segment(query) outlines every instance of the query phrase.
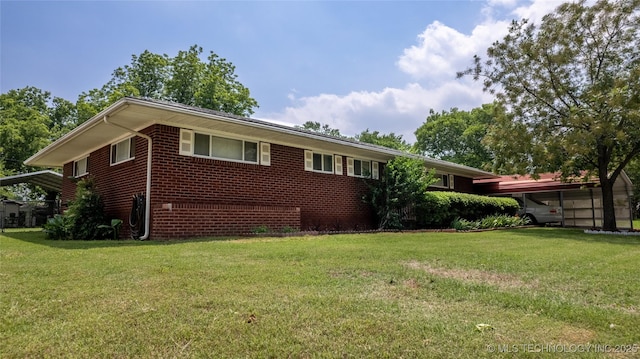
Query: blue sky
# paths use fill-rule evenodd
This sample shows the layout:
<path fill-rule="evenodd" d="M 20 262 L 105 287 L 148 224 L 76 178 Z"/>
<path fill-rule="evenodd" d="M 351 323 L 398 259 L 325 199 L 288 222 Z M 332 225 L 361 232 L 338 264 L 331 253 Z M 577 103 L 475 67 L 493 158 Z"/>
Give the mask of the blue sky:
<path fill-rule="evenodd" d="M 196 43 L 204 49 L 204 58 L 211 50 L 234 64 L 239 81 L 248 87 L 260 106 L 252 117 L 290 124 L 301 124 L 308 120 L 326 123 L 349 136 L 366 129 L 402 134 L 410 143 L 414 140 L 413 133 L 424 121 L 431 108 L 438 112 L 455 107 L 467 110 L 491 101 L 491 97 L 470 79 L 455 79 L 455 73 L 469 65 L 474 54 L 484 55 L 489 44 L 504 37 L 510 20 L 525 17 L 537 21 L 562 2 L 554 0 L 413 1 L 9 1 L 1 0 L 0 5 L 0 92 L 32 85 L 74 102 L 81 93 L 100 87 L 109 80 L 114 69 L 130 63 L 131 56 L 147 50 L 172 56 Z"/>

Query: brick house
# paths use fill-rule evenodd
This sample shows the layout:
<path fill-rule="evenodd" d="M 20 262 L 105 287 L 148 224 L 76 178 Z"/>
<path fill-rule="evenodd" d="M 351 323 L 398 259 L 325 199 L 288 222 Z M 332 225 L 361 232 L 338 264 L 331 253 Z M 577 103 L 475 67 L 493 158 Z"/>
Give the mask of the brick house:
<path fill-rule="evenodd" d="M 128 220 L 134 194 L 145 193 L 146 221 L 143 239 L 152 239 L 244 234 L 259 226 L 266 226 L 273 230 L 289 227 L 304 230 L 341 230 L 374 228 L 373 212 L 360 200 L 368 189 L 366 181 L 377 181 L 386 162 L 394 157 L 409 155 L 399 151 L 347 139 L 337 138 L 267 122 L 169 102 L 128 97 L 120 100 L 25 161 L 30 166 L 63 168 L 63 183 L 61 196 L 63 203 L 74 197 L 76 179 L 92 175 L 103 198 L 107 216 L 124 220 L 122 235 L 129 235 Z M 493 174 L 473 168 L 424 157 L 426 166 L 435 169 L 440 179 L 433 187 L 464 192 L 473 192 L 473 179 L 494 178 Z"/>

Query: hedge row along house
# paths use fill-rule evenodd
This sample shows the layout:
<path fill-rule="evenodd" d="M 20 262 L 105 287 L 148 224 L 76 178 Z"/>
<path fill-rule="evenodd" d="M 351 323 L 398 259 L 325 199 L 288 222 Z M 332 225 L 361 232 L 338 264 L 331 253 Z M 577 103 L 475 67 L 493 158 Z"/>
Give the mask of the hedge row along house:
<path fill-rule="evenodd" d="M 338 138 L 249 118 L 163 101 L 128 97 L 120 100 L 25 161 L 30 166 L 63 168 L 63 180 L 61 197 L 63 204 L 73 198 L 77 179 L 92 176 L 103 199 L 107 216 L 121 219 L 128 224 L 135 194 L 144 194 L 145 224 L 140 237 L 154 239 L 247 234 L 257 227 L 265 226 L 274 230 L 289 228 L 304 230 L 360 230 L 376 228 L 373 211 L 361 201 L 368 188 L 366 181 L 378 181 L 386 162 L 397 156 L 407 156 L 404 152 L 342 138 Z M 435 169 L 439 179 L 434 188 L 473 193 L 473 180 L 496 178 L 494 174 L 473 168 L 435 159 L 424 158 L 426 167 Z M 126 224 L 122 232 L 123 237 L 130 234 Z"/>

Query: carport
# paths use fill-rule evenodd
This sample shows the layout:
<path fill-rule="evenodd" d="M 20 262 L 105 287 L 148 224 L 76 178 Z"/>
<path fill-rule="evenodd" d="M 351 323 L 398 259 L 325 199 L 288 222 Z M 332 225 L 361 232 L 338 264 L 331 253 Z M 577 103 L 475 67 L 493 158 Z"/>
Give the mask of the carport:
<path fill-rule="evenodd" d="M 24 183 L 36 185 L 46 191 L 45 201 L 36 201 L 39 203 L 32 203 L 24 202 L 22 206 L 28 205 L 25 209 L 27 215 L 23 222 L 24 226 L 28 227 L 41 224 L 36 221 L 35 206 L 43 209 L 42 213 L 37 213 L 44 219 L 51 217 L 56 213 L 59 212 L 59 208 L 57 198 L 62 189 L 62 174 L 49 170 L 35 172 L 22 174 L 0 178 L 0 186 L 10 186 Z M 10 216 L 11 212 L 7 208 L 7 203 L 14 201 L 3 201 L 0 204 L 0 228 L 4 229 L 6 225 L 10 224 L 13 226 L 16 221 L 15 216 Z"/>
<path fill-rule="evenodd" d="M 474 180 L 474 189 L 477 194 L 508 196 L 525 196 L 553 206 L 558 206 L 562 208 L 562 226 L 595 228 L 603 225 L 602 197 L 598 179 L 592 179 L 586 183 L 579 180 L 572 182 L 562 182 L 558 173 L 541 174 L 539 179 L 534 179 L 529 176 L 503 176 L 497 179 Z M 633 229 L 633 219 L 631 201 L 633 186 L 627 175 L 623 171 L 614 184 L 614 202 L 617 227 L 623 229 Z"/>

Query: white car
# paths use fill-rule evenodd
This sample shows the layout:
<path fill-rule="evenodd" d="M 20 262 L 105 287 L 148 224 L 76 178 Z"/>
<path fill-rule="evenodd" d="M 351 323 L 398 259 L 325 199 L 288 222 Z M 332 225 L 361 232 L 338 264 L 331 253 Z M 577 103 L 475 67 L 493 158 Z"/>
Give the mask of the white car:
<path fill-rule="evenodd" d="M 562 208 L 551 206 L 531 198 L 526 197 L 526 207 L 523 203 L 522 198 L 514 197 L 520 205 L 520 210 L 518 211 L 518 215 L 524 218 L 529 218 L 532 224 L 541 224 L 557 222 L 562 222 Z"/>

